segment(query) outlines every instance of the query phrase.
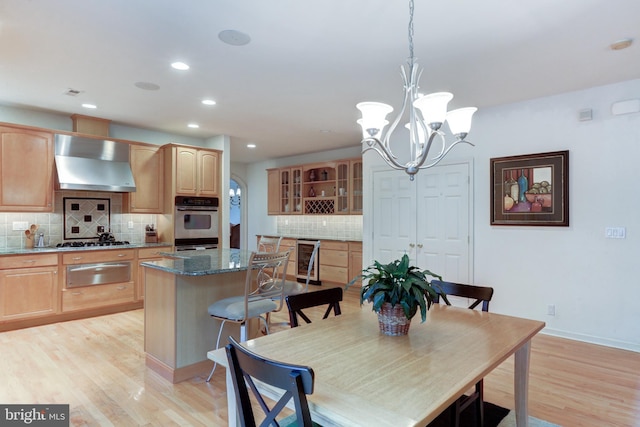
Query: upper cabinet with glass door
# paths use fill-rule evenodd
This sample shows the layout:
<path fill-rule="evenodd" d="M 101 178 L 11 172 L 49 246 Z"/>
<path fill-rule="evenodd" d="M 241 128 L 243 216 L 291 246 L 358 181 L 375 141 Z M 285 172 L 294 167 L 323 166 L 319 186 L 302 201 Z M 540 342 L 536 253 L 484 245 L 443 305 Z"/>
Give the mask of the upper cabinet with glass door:
<path fill-rule="evenodd" d="M 363 164 L 361 159 L 356 160 L 351 160 L 349 170 L 350 175 L 349 179 L 350 199 L 350 214 L 362 214 L 363 210 Z"/>
<path fill-rule="evenodd" d="M 361 159 L 347 159 L 337 161 L 309 164 L 298 166 L 267 170 L 268 184 L 268 215 L 288 214 L 324 215 L 341 214 L 362 214 L 362 164 Z M 351 169 L 354 164 L 360 166 L 355 175 L 360 179 L 354 179 L 354 173 Z M 354 183 L 358 186 L 357 192 L 351 191 Z"/>
<path fill-rule="evenodd" d="M 298 214 L 302 213 L 302 169 L 298 167 L 279 169 L 280 178 L 279 205 L 279 212 L 287 214 Z"/>

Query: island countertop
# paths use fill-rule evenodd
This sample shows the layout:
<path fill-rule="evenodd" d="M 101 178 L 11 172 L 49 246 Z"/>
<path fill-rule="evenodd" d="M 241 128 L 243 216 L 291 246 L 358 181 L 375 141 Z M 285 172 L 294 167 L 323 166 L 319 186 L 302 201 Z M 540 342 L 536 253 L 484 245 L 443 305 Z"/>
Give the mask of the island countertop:
<path fill-rule="evenodd" d="M 203 276 L 242 271 L 246 271 L 251 252 L 234 249 L 209 249 L 207 250 L 196 250 L 173 252 L 161 252 L 159 254 L 167 258 L 161 260 L 141 262 L 142 266 L 160 270 L 178 275 L 189 276 Z"/>

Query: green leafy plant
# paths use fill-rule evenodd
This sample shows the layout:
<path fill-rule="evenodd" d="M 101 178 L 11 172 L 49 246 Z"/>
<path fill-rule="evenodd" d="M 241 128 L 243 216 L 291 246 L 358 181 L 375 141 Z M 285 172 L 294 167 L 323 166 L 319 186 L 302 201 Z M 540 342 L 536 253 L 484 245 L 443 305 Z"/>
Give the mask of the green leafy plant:
<path fill-rule="evenodd" d="M 414 266 L 409 266 L 409 257 L 405 254 L 400 260 L 396 260 L 388 264 L 382 264 L 377 261 L 372 265 L 365 269 L 362 274 L 351 281 L 350 285 L 360 278 L 362 279 L 362 286 L 360 296 L 361 306 L 365 301 L 372 302 L 372 311 L 379 312 L 385 301 L 393 306 L 399 304 L 403 309 L 405 315 L 409 320 L 416 314 L 419 306 L 422 322 L 426 320 L 427 311 L 438 295 L 448 302 L 445 293 L 438 287 L 432 286 L 429 277 L 442 280 L 442 277 L 427 270 L 421 270 Z"/>

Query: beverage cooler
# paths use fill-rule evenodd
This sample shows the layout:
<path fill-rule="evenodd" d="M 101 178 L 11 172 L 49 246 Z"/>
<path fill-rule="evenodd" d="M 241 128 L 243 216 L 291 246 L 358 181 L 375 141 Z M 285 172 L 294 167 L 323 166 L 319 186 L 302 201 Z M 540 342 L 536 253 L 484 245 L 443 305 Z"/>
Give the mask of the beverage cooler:
<path fill-rule="evenodd" d="M 297 269 L 296 273 L 297 281 L 302 283 L 306 282 L 309 265 L 316 241 L 311 241 L 297 240 Z M 321 285 L 319 274 L 319 251 L 316 251 L 312 269 L 310 273 L 309 283 L 315 285 Z"/>

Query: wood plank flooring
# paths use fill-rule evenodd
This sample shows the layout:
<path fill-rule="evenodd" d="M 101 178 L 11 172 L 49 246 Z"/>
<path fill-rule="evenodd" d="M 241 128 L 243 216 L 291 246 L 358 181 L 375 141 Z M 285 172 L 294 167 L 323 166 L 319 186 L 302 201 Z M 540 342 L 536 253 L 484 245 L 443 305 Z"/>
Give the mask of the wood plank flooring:
<path fill-rule="evenodd" d="M 227 426 L 227 415 L 224 368 L 217 369 L 210 383 L 205 382 L 208 372 L 174 386 L 144 366 L 143 310 L 129 312 L 0 333 L 0 403 L 50 403 L 71 404 L 71 426 Z M 532 347 L 529 406 L 531 415 L 568 427 L 578 426 L 593 427 L 611 426 L 640 427 L 640 354 L 547 336 L 539 335 L 533 341 Z M 510 358 L 485 379 L 485 400 L 513 409 L 513 358 Z M 353 289 L 346 293 L 342 311 L 360 310 L 357 291 Z M 286 321 L 286 313 L 274 315 L 273 322 Z"/>

